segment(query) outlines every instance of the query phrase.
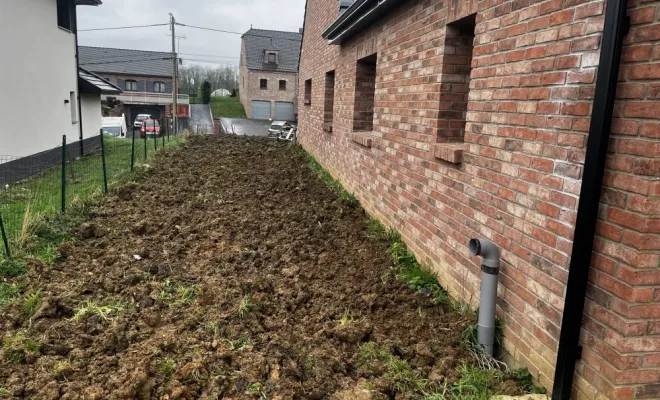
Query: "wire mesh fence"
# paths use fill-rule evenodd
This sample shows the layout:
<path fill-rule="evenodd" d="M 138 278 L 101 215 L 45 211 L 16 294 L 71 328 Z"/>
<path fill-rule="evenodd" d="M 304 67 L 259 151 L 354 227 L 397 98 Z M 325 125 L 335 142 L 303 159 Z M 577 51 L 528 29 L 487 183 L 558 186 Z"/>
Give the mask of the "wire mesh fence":
<path fill-rule="evenodd" d="M 0 233 L 2 237 L 0 257 L 11 257 L 11 247 L 20 241 L 31 221 L 44 215 L 66 211 L 71 204 L 85 201 L 95 195 L 107 192 L 109 186 L 120 181 L 123 175 L 131 171 L 138 165 L 146 162 L 154 156 L 158 150 L 178 145 L 182 137 L 178 135 L 171 135 L 166 120 L 165 124 L 154 130 L 134 128 L 123 137 L 116 137 L 109 135 L 100 135 L 82 140 L 71 140 L 64 136 L 60 145 L 54 144 L 51 149 L 25 157 L 0 156 Z"/>

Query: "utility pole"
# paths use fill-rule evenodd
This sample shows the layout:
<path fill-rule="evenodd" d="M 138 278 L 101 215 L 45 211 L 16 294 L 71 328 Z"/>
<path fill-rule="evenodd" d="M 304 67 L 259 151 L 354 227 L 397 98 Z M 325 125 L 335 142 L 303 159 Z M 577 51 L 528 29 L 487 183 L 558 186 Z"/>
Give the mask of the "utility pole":
<path fill-rule="evenodd" d="M 176 136 L 178 132 L 178 119 L 177 112 L 178 114 L 177 95 L 178 91 L 177 76 L 177 66 L 176 43 L 175 25 L 176 21 L 172 13 L 170 13 L 170 18 L 172 41 L 172 60 L 173 66 L 172 81 L 172 102 L 173 100 L 172 112 L 173 130 Z"/>

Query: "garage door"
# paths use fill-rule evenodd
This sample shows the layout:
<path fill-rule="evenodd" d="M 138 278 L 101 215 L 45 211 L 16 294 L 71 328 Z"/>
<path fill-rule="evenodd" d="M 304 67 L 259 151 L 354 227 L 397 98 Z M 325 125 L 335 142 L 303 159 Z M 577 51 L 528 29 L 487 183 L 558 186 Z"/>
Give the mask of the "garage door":
<path fill-rule="evenodd" d="M 290 102 L 275 102 L 275 120 L 282 121 L 293 121 L 294 117 L 294 104 Z"/>
<path fill-rule="evenodd" d="M 268 101 L 261 101 L 255 100 L 251 102 L 251 118 L 256 119 L 270 119 L 271 115 L 271 103 Z"/>

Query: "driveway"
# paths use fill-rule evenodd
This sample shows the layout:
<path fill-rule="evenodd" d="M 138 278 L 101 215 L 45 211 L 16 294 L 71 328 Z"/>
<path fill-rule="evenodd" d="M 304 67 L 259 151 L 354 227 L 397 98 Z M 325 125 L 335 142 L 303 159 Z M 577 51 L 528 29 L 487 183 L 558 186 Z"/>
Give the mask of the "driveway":
<path fill-rule="evenodd" d="M 259 136 L 267 136 L 268 132 L 267 131 L 271 122 L 268 120 L 263 120 L 239 118 L 221 118 L 221 122 L 224 130 L 227 133 L 235 133 L 236 135 Z"/>
<path fill-rule="evenodd" d="M 191 115 L 189 121 L 189 127 L 193 132 L 198 133 L 204 132 L 209 133 L 213 133 L 214 129 L 213 130 L 214 125 L 213 120 L 211 114 L 210 106 L 205 104 L 193 104 L 190 106 L 191 110 Z"/>

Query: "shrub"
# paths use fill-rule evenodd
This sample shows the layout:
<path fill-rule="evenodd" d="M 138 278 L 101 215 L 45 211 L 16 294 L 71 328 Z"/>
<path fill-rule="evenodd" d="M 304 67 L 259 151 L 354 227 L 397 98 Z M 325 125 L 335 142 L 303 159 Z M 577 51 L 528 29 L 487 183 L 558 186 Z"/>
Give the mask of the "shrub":
<path fill-rule="evenodd" d="M 211 86 L 210 82 L 206 81 L 202 84 L 201 88 L 201 92 L 202 100 L 203 104 L 209 104 L 211 101 Z"/>

